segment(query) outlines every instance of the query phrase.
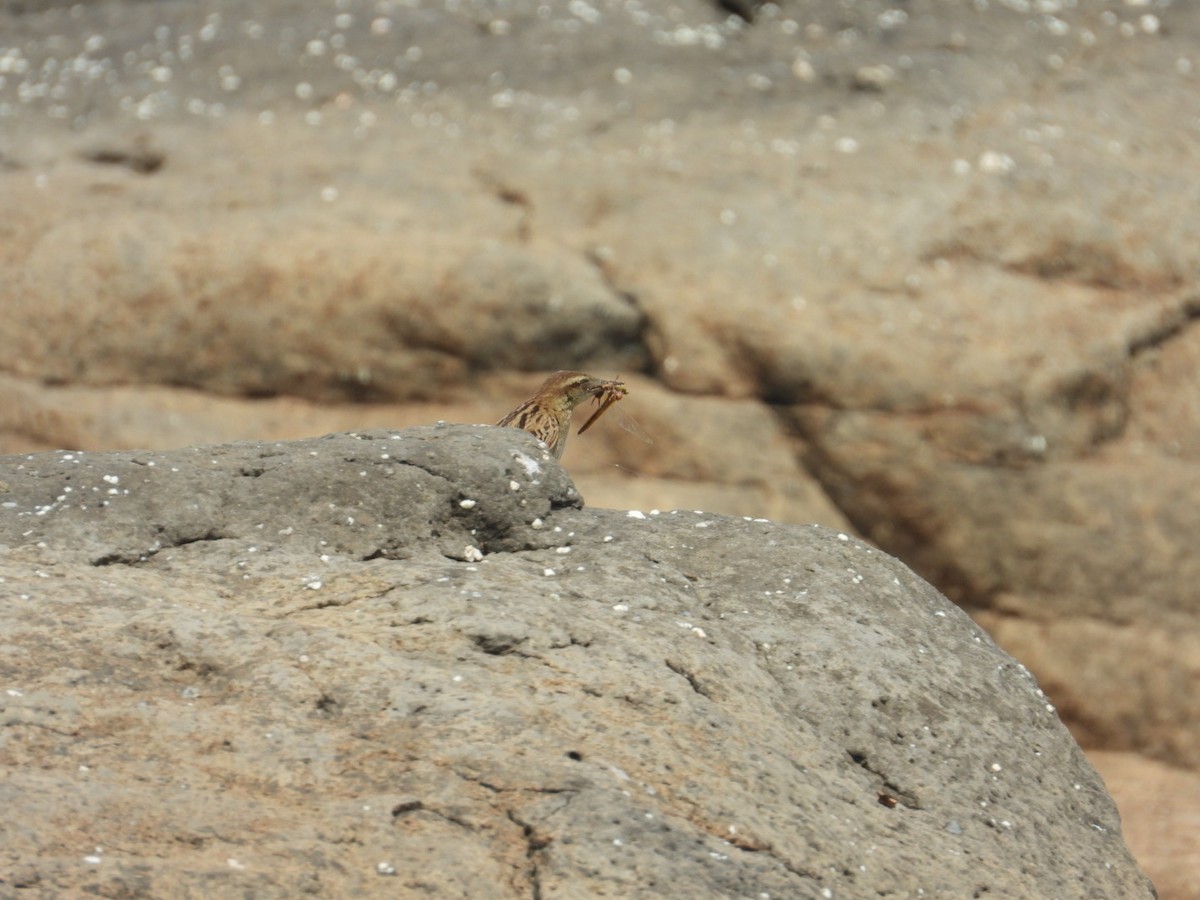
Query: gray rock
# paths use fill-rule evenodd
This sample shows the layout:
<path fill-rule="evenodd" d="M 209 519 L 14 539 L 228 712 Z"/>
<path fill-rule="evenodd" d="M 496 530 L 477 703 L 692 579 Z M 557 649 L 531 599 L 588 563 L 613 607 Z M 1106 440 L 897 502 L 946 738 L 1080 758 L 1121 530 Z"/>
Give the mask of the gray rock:
<path fill-rule="evenodd" d="M 577 482 L 612 505 L 694 506 L 853 527 L 936 583 L 1033 669 L 1088 746 L 1135 749 L 1200 771 L 1200 692 L 1183 690 L 1200 666 L 1200 555 L 1193 551 L 1200 524 L 1200 328 L 1200 182 L 1193 139 L 1200 3 L 770 3 L 757 7 L 752 26 L 701 0 L 567 0 L 453 4 L 342 0 L 334 8 L 290 0 L 8 1 L 0 15 L 0 452 L 76 447 L 179 446 L 313 433 L 450 418 L 468 395 L 497 418 L 517 401 L 497 384 L 521 369 L 581 368 L 656 379 L 655 448 L 607 460 L 608 484 Z M 364 412 L 362 400 L 410 404 L 404 411 Z M 282 400 L 270 415 L 244 397 Z"/>
<path fill-rule="evenodd" d="M 953 605 L 899 562 L 837 531 L 679 511 L 656 515 L 584 508 L 567 475 L 529 436 L 508 428 L 434 427 L 268 444 L 249 443 L 148 453 L 46 453 L 0 459 L 0 627 L 4 636 L 0 796 L 7 810 L 0 885 L 50 897 L 70 893 L 282 897 L 320 895 L 751 897 L 961 896 L 1130 898 L 1154 893 L 1125 848 L 1112 800 L 1032 678 Z"/>

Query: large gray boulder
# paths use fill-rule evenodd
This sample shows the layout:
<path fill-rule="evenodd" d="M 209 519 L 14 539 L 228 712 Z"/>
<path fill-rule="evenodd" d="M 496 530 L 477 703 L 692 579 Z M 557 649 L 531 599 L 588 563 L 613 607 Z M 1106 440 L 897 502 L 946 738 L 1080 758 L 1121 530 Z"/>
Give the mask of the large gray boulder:
<path fill-rule="evenodd" d="M 1032 669 L 1087 747 L 1134 750 L 1200 772 L 1200 691 L 1187 690 L 1200 670 L 1200 503 L 1200 241 L 1200 176 L 1195 145 L 1200 3 L 1115 0 L 965 3 L 864 1 L 763 3 L 750 25 L 710 0 L 513 0 L 494 2 L 227 0 L 0 0 L 0 451 L 182 446 L 301 435 L 448 419 L 494 422 L 548 370 L 571 367 L 641 379 L 630 395 L 657 440 L 652 453 L 600 433 L 571 451 L 576 483 L 609 506 L 694 507 L 851 528 L 929 578 Z M 590 473 L 583 447 L 604 448 Z"/>
<path fill-rule="evenodd" d="M 192 897 L 396 896 L 525 897 L 1150 897 L 1154 890 L 1126 851 L 1114 803 L 1032 677 L 946 599 L 899 562 L 838 531 L 680 511 L 658 514 L 586 508 L 568 476 L 527 434 L 510 429 L 434 426 L 282 443 L 246 443 L 163 452 L 53 452 L 0 458 L 0 618 L 2 630 L 0 894 Z"/>

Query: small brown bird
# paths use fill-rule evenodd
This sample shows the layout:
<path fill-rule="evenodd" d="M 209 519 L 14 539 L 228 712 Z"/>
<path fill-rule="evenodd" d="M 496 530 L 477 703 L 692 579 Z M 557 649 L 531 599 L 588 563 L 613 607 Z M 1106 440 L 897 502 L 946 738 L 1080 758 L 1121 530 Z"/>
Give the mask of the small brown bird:
<path fill-rule="evenodd" d="M 571 371 L 559 371 L 545 380 L 536 393 L 500 420 L 497 425 L 524 429 L 546 443 L 555 458 L 561 458 L 564 452 L 574 408 L 587 399 L 594 399 L 600 406 L 580 429 L 581 434 L 610 406 L 627 394 L 627 387 L 620 381 L 598 379 L 581 372 Z"/>

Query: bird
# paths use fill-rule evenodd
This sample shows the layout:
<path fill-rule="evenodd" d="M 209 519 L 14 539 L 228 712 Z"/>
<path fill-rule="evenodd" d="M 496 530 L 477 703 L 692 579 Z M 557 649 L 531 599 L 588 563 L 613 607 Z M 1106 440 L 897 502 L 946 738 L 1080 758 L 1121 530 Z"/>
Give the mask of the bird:
<path fill-rule="evenodd" d="M 496 424 L 501 427 L 517 427 L 529 432 L 546 444 L 555 458 L 560 460 L 564 452 L 574 408 L 586 400 L 594 399 L 600 406 L 580 429 L 580 433 L 587 429 L 606 409 L 627 393 L 627 389 L 621 381 L 600 379 L 579 371 L 559 371 L 547 378 L 534 395 L 515 408 Z"/>

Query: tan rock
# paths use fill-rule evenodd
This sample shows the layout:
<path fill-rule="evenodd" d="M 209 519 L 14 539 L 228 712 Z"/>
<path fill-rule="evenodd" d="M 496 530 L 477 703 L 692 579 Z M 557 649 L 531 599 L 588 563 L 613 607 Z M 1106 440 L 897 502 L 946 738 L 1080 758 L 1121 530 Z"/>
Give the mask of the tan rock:
<path fill-rule="evenodd" d="M 1115 0 L 1044 12 L 914 5 L 883 15 L 867 4 L 811 4 L 802 23 L 769 3 L 749 29 L 700 5 L 586 13 L 591 6 L 454 15 L 427 9 L 398 53 L 399 18 L 352 4 L 331 27 L 321 11 L 271 0 L 248 22 L 241 7 L 222 0 L 199 15 L 191 4 L 4 5 L 0 33 L 24 37 L 0 58 L 0 335 L 5 448 L 163 446 L 445 419 L 496 421 L 543 371 L 563 366 L 600 369 L 636 384 L 625 406 L 657 440 L 651 449 L 609 422 L 567 456 L 585 485 L 614 506 L 703 506 L 853 527 L 911 563 L 1020 650 L 1082 735 L 1193 766 L 1200 739 L 1194 705 L 1198 515 L 1200 188 L 1190 134 L 1199 7 L 1179 3 L 1150 15 Z M 853 90 L 853 73 L 873 68 L 898 73 L 881 93 Z M 163 27 L 195 51 L 187 60 L 159 46 Z M 317 405 L 367 400 L 411 402 L 411 407 Z"/>
<path fill-rule="evenodd" d="M 1196 772 L 1177 769 L 1135 754 L 1093 750 L 1088 752 L 1089 760 L 1096 766 L 1120 809 L 1125 837 L 1134 855 L 1155 884 L 1160 900 L 1192 900 L 1200 895 L 1200 799 L 1200 776 Z"/>

